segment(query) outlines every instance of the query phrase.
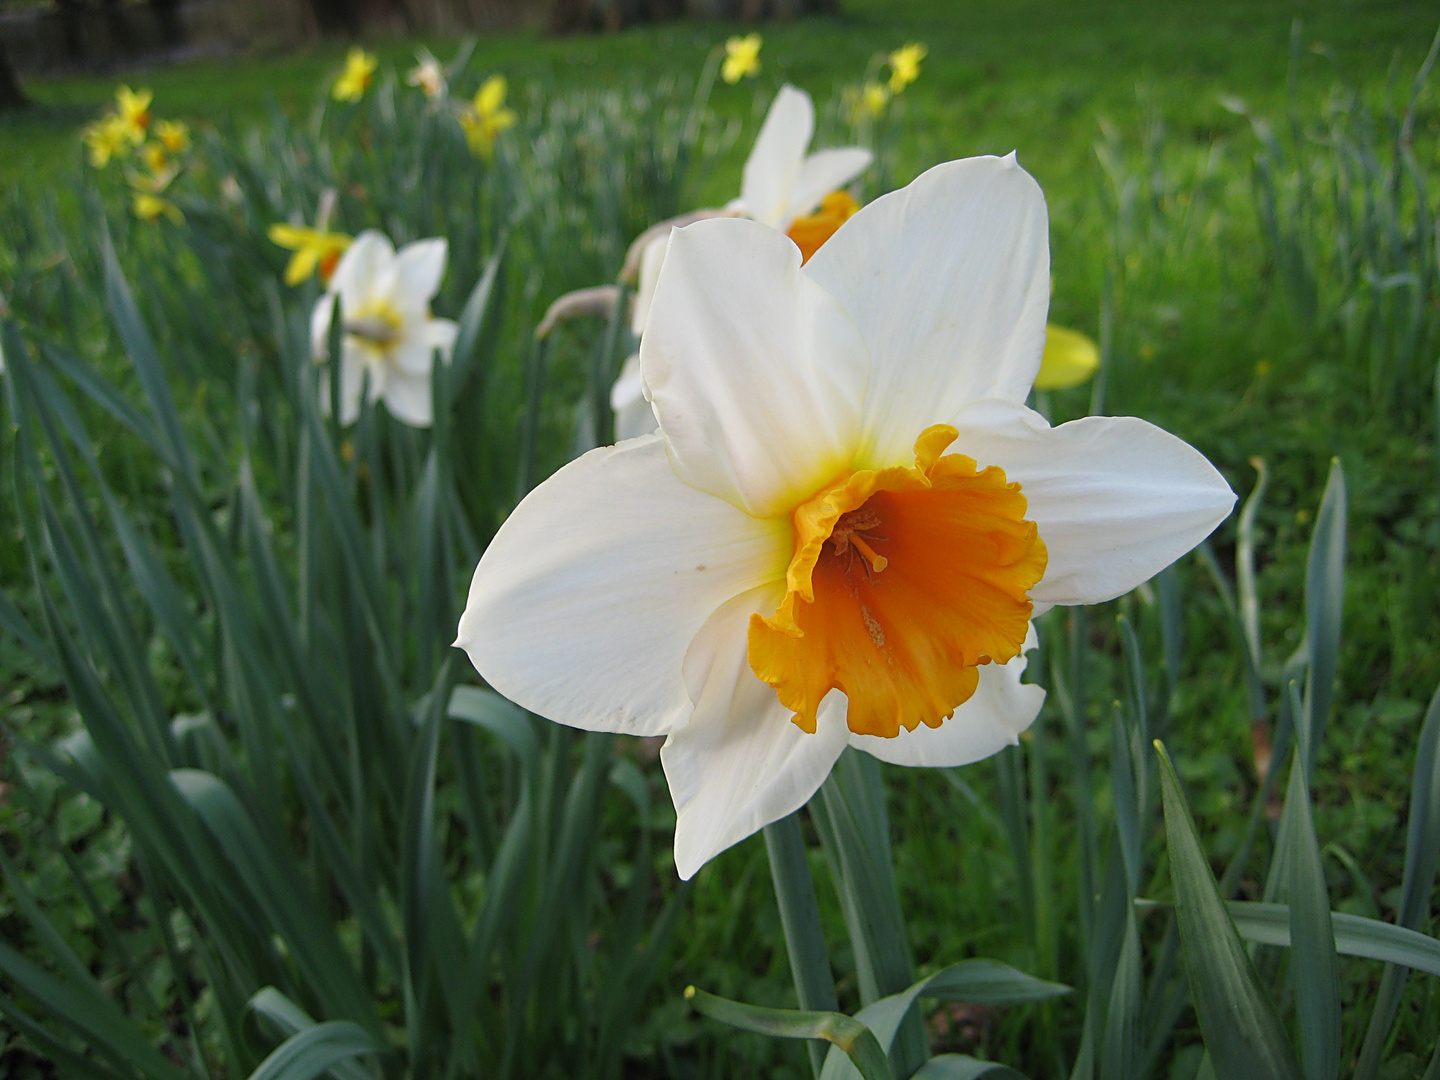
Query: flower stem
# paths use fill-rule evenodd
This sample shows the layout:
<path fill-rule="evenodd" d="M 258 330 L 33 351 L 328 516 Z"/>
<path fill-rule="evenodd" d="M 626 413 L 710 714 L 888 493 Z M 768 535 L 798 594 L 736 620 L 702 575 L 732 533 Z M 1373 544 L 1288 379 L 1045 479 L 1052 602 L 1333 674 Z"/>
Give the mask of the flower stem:
<path fill-rule="evenodd" d="M 800 1009 L 816 1011 L 838 1011 L 835 987 L 821 928 L 815 891 L 797 811 L 765 827 L 764 833 L 775 893 Z M 809 1040 L 807 1046 L 814 1075 L 819 1078 L 827 1048 L 820 1042 Z"/>

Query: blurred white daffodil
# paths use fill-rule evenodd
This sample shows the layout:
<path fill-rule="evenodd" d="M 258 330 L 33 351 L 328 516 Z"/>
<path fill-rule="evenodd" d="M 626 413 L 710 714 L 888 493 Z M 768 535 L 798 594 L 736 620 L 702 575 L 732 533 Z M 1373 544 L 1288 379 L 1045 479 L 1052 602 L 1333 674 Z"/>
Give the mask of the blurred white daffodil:
<path fill-rule="evenodd" d="M 362 232 L 347 249 L 330 277 L 326 294 L 317 303 L 311 319 L 312 349 L 317 360 L 324 362 L 337 298 L 340 303 L 343 321 L 340 366 L 340 421 L 348 425 L 359 417 L 363 387 L 370 401 L 383 400 L 391 415 L 410 426 L 429 427 L 433 421 L 431 378 L 435 352 L 448 362 L 457 333 L 456 322 L 430 315 L 430 302 L 439 288 L 447 262 L 447 241 L 441 237 L 417 241 L 396 252 L 390 240 L 376 230 Z M 322 408 L 330 408 L 328 380 L 322 379 Z"/>
<path fill-rule="evenodd" d="M 782 87 L 770 108 L 743 170 L 741 195 L 722 211 L 701 211 L 694 217 L 722 213 L 750 218 L 788 235 L 807 260 L 858 208 L 858 203 L 842 189 L 869 167 L 873 154 L 859 146 L 808 152 L 815 125 L 815 111 L 811 95 L 788 84 Z M 628 359 L 611 392 L 617 440 L 654 431 L 656 423 L 645 395 L 637 356 Z M 647 230 L 638 241 L 639 271 L 631 328 L 637 338 L 642 335 L 672 226 L 685 219 L 674 219 Z"/>
<path fill-rule="evenodd" d="M 438 101 L 446 95 L 448 87 L 444 69 L 440 62 L 428 49 L 422 47 L 416 51 L 416 66 L 407 73 L 405 81 L 408 85 L 418 87 L 430 101 Z"/>
<path fill-rule="evenodd" d="M 1011 745 L 1036 716 L 1045 692 L 1021 681 L 1033 616 L 1054 604 L 1095 604 L 1131 590 L 1200 542 L 1229 512 L 1235 496 L 1209 461 L 1181 440 L 1138 418 L 1090 417 L 1053 428 L 1024 404 L 1042 360 L 1049 286 L 1048 225 L 1043 195 L 1012 157 L 949 161 L 862 209 L 808 262 L 777 231 L 748 220 L 705 220 L 671 233 L 639 355 L 660 431 L 581 456 L 532 491 L 502 526 L 475 571 L 457 640 L 492 687 L 534 712 L 577 728 L 666 737 L 661 759 L 677 811 L 675 865 L 685 879 L 718 852 L 806 803 L 847 745 L 901 765 L 956 766 Z"/>

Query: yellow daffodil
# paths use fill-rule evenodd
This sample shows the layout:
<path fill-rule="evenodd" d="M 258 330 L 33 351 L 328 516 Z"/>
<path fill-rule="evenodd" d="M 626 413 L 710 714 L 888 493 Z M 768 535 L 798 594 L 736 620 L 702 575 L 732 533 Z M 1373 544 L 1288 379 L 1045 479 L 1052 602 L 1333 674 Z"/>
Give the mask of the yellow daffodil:
<path fill-rule="evenodd" d="M 741 193 L 723 213 L 748 217 L 791 237 L 807 260 L 859 206 L 840 189 L 866 169 L 873 158 L 869 151 L 858 147 L 827 149 L 808 153 L 816 119 L 813 102 L 807 93 L 787 84 L 777 93 L 743 169 Z M 641 337 L 672 226 L 721 212 L 702 211 L 649 228 L 632 246 L 640 250 L 639 276 L 633 315 L 632 333 Z M 629 358 L 610 393 L 617 439 L 654 431 L 656 422 L 643 388 L 638 357 Z"/>
<path fill-rule="evenodd" d="M 406 83 L 420 89 L 429 100 L 434 101 L 443 98 L 447 90 L 447 85 L 444 70 L 438 59 L 423 47 L 416 52 L 417 65 L 406 74 Z"/>
<path fill-rule="evenodd" d="M 183 215 L 178 206 L 168 199 L 148 192 L 136 191 L 133 195 L 133 210 L 137 218 L 151 223 L 163 215 L 177 225 L 183 222 Z"/>
<path fill-rule="evenodd" d="M 378 63 L 377 58 L 360 47 L 353 47 L 348 53 L 343 71 L 336 79 L 331 90 L 332 97 L 337 101 L 357 102 L 361 99 L 372 80 Z"/>
<path fill-rule="evenodd" d="M 287 285 L 294 286 L 318 272 L 322 282 L 329 281 L 340 259 L 351 243 L 351 236 L 340 233 L 334 233 L 308 227 L 277 223 L 270 227 L 267 234 L 271 242 L 294 252 L 285 270 L 284 280 Z"/>
<path fill-rule="evenodd" d="M 156 123 L 154 133 L 155 137 L 169 154 L 176 155 L 181 154 L 190 147 L 190 136 L 188 126 L 181 121 L 161 120 Z"/>
<path fill-rule="evenodd" d="M 122 85 L 116 90 L 117 114 L 126 135 L 132 144 L 138 145 L 145 140 L 151 122 L 150 105 L 153 98 L 152 92 L 148 90 L 132 91 L 126 86 Z"/>
<path fill-rule="evenodd" d="M 886 85 L 872 79 L 858 89 L 848 88 L 844 95 L 852 120 L 857 123 L 878 118 L 883 114 L 892 96 Z"/>
<path fill-rule="evenodd" d="M 144 144 L 140 152 L 140 156 L 146 167 L 152 174 L 158 174 L 165 171 L 169 163 L 169 158 L 165 146 L 157 142 Z"/>
<path fill-rule="evenodd" d="M 487 159 L 492 156 L 496 139 L 499 135 L 517 122 L 517 115 L 504 104 L 508 86 L 506 78 L 502 75 L 493 75 L 484 82 L 475 95 L 472 102 L 461 111 L 459 119 L 472 152 Z"/>
<path fill-rule="evenodd" d="M 1047 323 L 1044 349 L 1040 369 L 1033 384 L 1037 390 L 1062 389 L 1082 384 L 1093 376 L 1099 365 L 1100 359 L 1099 351 L 1094 342 L 1082 333 Z"/>
<path fill-rule="evenodd" d="M 99 170 L 107 167 L 111 160 L 124 156 L 128 153 L 132 145 L 125 122 L 118 115 L 110 114 L 86 126 L 82 134 L 90 164 Z"/>
<path fill-rule="evenodd" d="M 177 225 L 183 221 L 183 215 L 178 206 L 164 195 L 178 173 L 178 169 L 172 167 L 162 168 L 147 174 L 132 173 L 127 179 L 132 189 L 132 208 L 136 217 L 144 221 L 153 222 L 164 216 Z"/>
<path fill-rule="evenodd" d="M 488 684 L 528 710 L 577 728 L 666 737 L 661 759 L 676 809 L 675 867 L 687 879 L 715 854 L 805 804 L 848 745 L 898 765 L 959 766 L 1010 746 L 1037 716 L 1045 691 L 1022 681 L 1035 615 L 1055 604 L 1094 604 L 1130 591 L 1201 541 L 1229 512 L 1235 497 L 1215 467 L 1183 441 L 1135 417 L 1091 417 L 1054 427 L 1024 404 L 1040 365 L 1049 292 L 1048 220 L 1042 192 L 1012 157 L 948 161 L 861 209 L 803 267 L 797 247 L 777 231 L 747 219 L 708 219 L 672 232 L 641 343 L 639 366 L 660 430 L 574 459 L 528 495 L 500 528 L 476 568 L 457 639 Z"/>
<path fill-rule="evenodd" d="M 721 76 L 727 84 L 737 84 L 742 78 L 756 76 L 760 69 L 759 53 L 762 45 L 762 38 L 757 32 L 748 35 L 730 37 L 725 44 L 725 55 L 721 70 Z"/>
<path fill-rule="evenodd" d="M 311 318 L 312 345 L 316 359 L 324 362 L 337 296 L 344 321 L 340 362 L 340 421 L 348 425 L 359 417 L 363 391 L 370 401 L 382 400 L 393 417 L 414 427 L 429 427 L 433 421 L 431 380 L 435 352 L 448 362 L 458 330 L 455 321 L 430 317 L 430 302 L 441 284 L 447 261 L 447 242 L 440 238 L 417 241 L 396 252 L 388 237 L 371 229 L 359 235 L 344 254 Z M 328 382 L 322 380 L 321 405 L 328 410 L 330 399 Z"/>
<path fill-rule="evenodd" d="M 888 59 L 891 70 L 888 87 L 891 94 L 898 94 L 919 77 L 920 64 L 929 51 L 925 45 L 917 43 L 910 43 L 890 53 Z"/>

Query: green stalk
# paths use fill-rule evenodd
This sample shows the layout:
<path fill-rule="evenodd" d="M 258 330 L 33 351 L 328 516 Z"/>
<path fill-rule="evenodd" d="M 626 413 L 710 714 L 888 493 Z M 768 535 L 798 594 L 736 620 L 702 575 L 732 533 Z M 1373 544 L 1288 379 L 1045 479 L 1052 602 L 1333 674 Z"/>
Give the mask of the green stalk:
<path fill-rule="evenodd" d="M 837 996 L 820 923 L 817 900 L 797 811 L 765 827 L 764 834 L 773 884 L 800 1010 L 834 1012 L 838 1010 Z M 819 1078 L 827 1049 L 816 1040 L 806 1040 L 813 1075 Z"/>

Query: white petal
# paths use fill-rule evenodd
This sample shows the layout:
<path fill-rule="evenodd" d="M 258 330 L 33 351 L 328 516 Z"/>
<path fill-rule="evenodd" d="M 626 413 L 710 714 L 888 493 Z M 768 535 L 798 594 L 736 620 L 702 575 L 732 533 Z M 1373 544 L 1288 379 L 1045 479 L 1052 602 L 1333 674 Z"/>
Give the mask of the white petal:
<path fill-rule="evenodd" d="M 422 325 L 422 334 L 431 348 L 440 352 L 442 360 L 448 363 L 451 359 L 458 334 L 458 325 L 454 320 L 439 318 L 429 318 Z"/>
<path fill-rule="evenodd" d="M 614 415 L 615 441 L 618 442 L 657 430 L 658 425 L 649 401 L 645 397 L 638 355 L 631 355 L 626 361 L 611 391 L 610 402 Z"/>
<path fill-rule="evenodd" d="M 1138 586 L 1200 543 L 1228 514 L 1236 498 L 1224 478 L 1204 456 L 1180 439 L 1147 422 L 1133 417 L 1088 417 L 1051 428 L 1039 414 L 1010 402 L 977 402 L 952 421 L 961 433 L 950 449 L 1004 469 L 1008 479 L 1019 482 L 1028 502 L 1027 516 L 1036 522 L 1049 553 L 1045 575 L 1030 594 L 1038 603 L 1089 604 L 1109 600 Z"/>
<path fill-rule="evenodd" d="M 783 586 L 778 583 L 739 595 L 717 611 L 696 636 L 685 661 L 687 678 L 697 699 L 692 716 L 670 733 L 660 755 L 676 810 L 675 859 L 680 878 L 688 879 L 712 856 L 804 805 L 820 786 L 846 744 L 843 695 L 835 692 L 819 710 L 816 734 L 806 734 L 791 721 L 792 712 L 780 704 L 773 689 L 754 676 L 747 659 L 747 626 L 751 612 L 772 613 L 783 597 Z"/>
<path fill-rule="evenodd" d="M 808 93 L 787 84 L 780 89 L 770 108 L 743 170 L 740 203 L 745 213 L 755 220 L 773 227 L 778 226 L 785 213 L 788 197 L 801 173 L 807 149 L 814 130 L 814 105 Z"/>
<path fill-rule="evenodd" d="M 637 286 L 632 308 L 631 330 L 638 337 L 643 334 L 653 302 L 654 292 L 669 243 L 668 233 L 652 240 L 646 245 L 642 253 Z"/>
<path fill-rule="evenodd" d="M 432 383 L 429 376 L 414 376 L 395 369 L 388 373 L 383 386 L 383 398 L 387 409 L 393 417 L 412 427 L 427 428 L 433 424 L 433 396 Z"/>
<path fill-rule="evenodd" d="M 328 337 L 335 304 L 335 294 L 327 292 L 320 297 L 312 311 L 311 322 L 311 334 L 312 356 L 322 359 L 326 356 L 328 347 Z"/>
<path fill-rule="evenodd" d="M 423 310 L 438 291 L 446 268 L 448 244 L 444 238 L 432 238 L 410 243 L 400 250 L 394 264 L 393 302 L 403 310 Z"/>
<path fill-rule="evenodd" d="M 776 225 L 784 232 L 795 219 L 813 211 L 827 194 L 845 186 L 868 167 L 873 157 L 870 151 L 859 147 L 819 150 L 805 160 L 800 172 L 788 195 L 785 217 Z"/>
<path fill-rule="evenodd" d="M 1037 183 L 1011 157 L 956 160 L 932 168 L 903 189 L 884 196 L 860 210 L 807 263 L 806 272 L 833 294 L 853 317 L 871 350 L 872 372 L 866 398 L 864 444 L 860 464 L 879 466 L 909 463 L 915 439 L 929 425 L 947 421 L 971 401 L 993 396 L 1023 403 L 1037 372 L 1043 348 L 1049 285 L 1047 214 Z"/>
<path fill-rule="evenodd" d="M 342 256 L 329 282 L 328 290 L 341 296 L 344 316 L 350 317 L 373 298 L 374 292 L 383 277 L 389 275 L 394 259 L 394 249 L 388 237 L 376 230 L 368 230 L 357 236 Z"/>
<path fill-rule="evenodd" d="M 680 482 L 669 465 L 660 436 L 654 435 L 591 451 L 558 471 L 530 494 L 503 524 L 476 568 L 457 641 L 487 681 L 502 694 L 543 717 L 578 727 L 643 735 L 664 734 L 693 708 L 681 670 L 687 647 L 714 610 L 734 595 L 783 577 L 792 542 L 788 522 L 758 520 Z"/>
<path fill-rule="evenodd" d="M 952 767 L 982 760 L 1017 742 L 1018 736 L 1032 724 L 1045 700 L 1045 689 L 1020 681 L 1029 660 L 1025 653 L 1038 646 L 1038 639 L 1032 622 L 1021 655 L 1003 665 L 990 664 L 980 667 L 979 685 L 971 698 L 937 729 L 921 725 L 912 731 L 901 730 L 896 738 L 851 734 L 849 744 L 889 763 L 909 766 Z"/>
<path fill-rule="evenodd" d="M 865 347 L 851 321 L 833 298 L 800 271 L 800 251 L 781 233 L 744 219 L 714 219 L 673 231 L 640 352 L 643 377 L 678 474 L 683 480 L 759 516 L 784 514 L 850 465 L 856 443 L 867 368 Z"/>

